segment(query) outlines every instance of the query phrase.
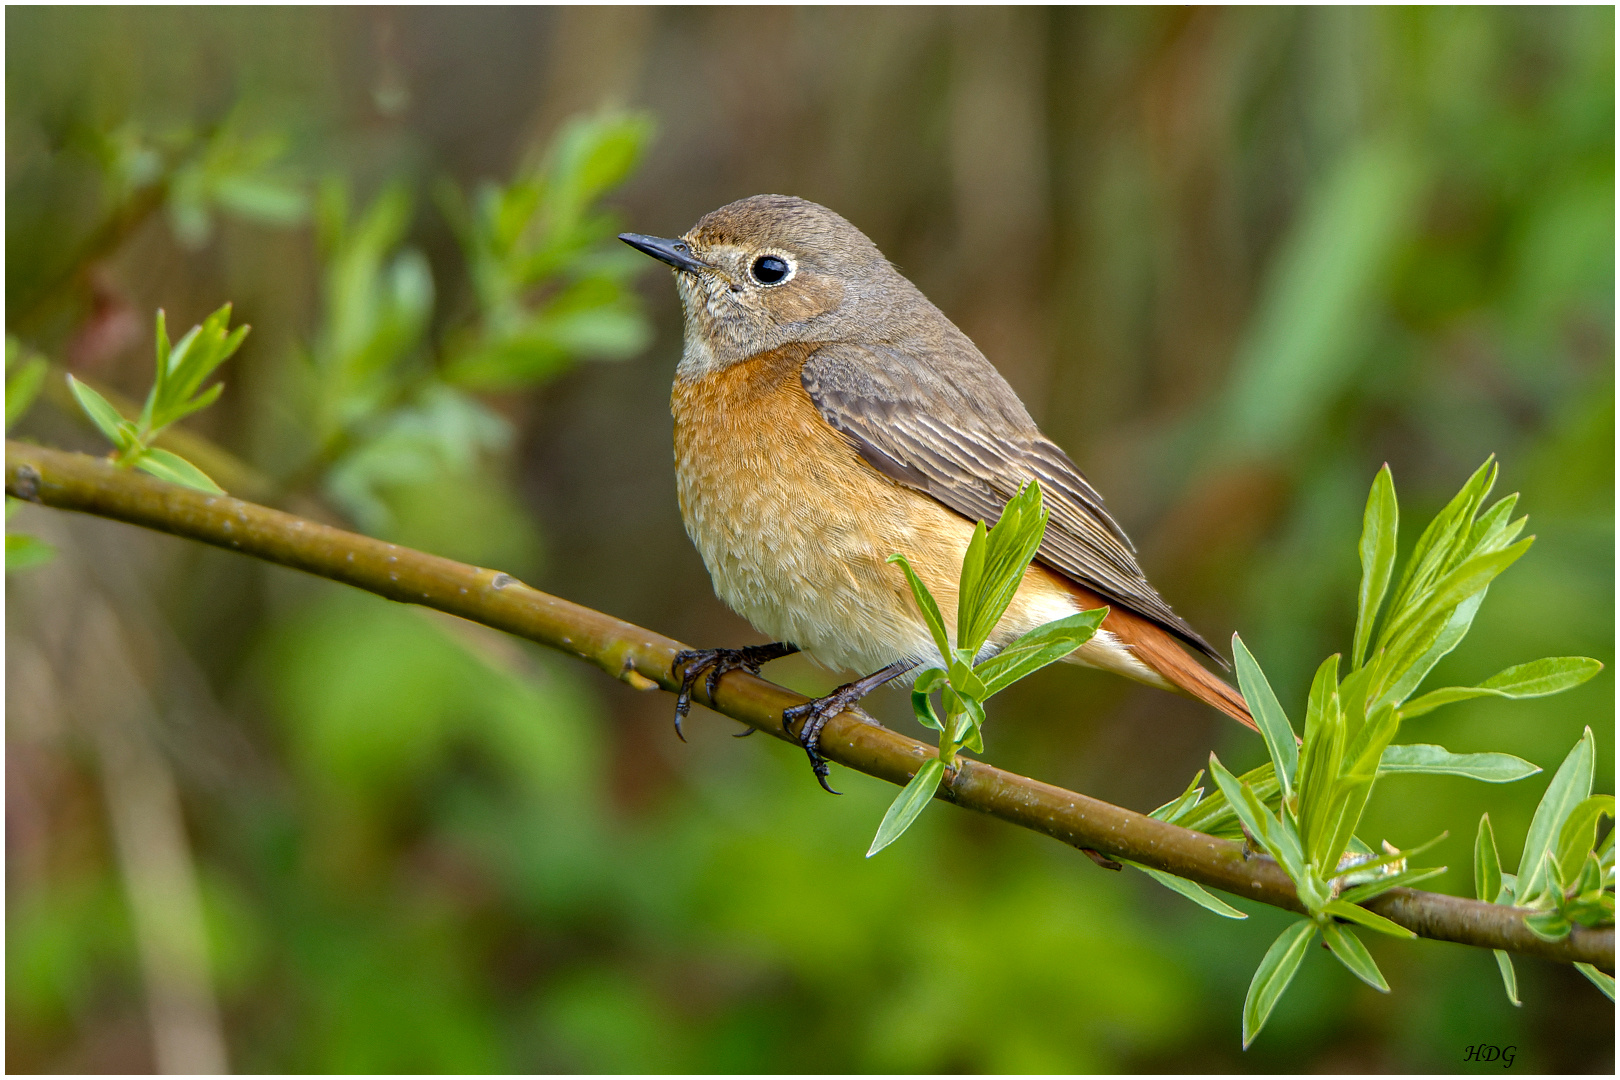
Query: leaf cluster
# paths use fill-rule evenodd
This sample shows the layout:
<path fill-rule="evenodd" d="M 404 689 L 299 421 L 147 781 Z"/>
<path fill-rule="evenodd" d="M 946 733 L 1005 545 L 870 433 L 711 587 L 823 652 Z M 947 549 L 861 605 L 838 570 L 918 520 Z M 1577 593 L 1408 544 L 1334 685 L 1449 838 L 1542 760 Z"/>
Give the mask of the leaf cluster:
<path fill-rule="evenodd" d="M 1489 459 L 1424 530 L 1396 580 L 1398 509 L 1392 477 L 1386 465 L 1374 479 L 1364 514 L 1360 553 L 1363 570 L 1349 673 L 1342 676 L 1340 655 L 1323 660 L 1311 683 L 1300 738 L 1254 656 L 1236 635 L 1233 640 L 1235 674 L 1265 742 L 1270 762 L 1242 777 L 1233 776 L 1212 754 L 1209 769 L 1216 791 L 1206 799 L 1196 777 L 1185 794 L 1154 815 L 1214 835 L 1240 835 L 1275 859 L 1293 881 L 1308 915 L 1278 938 L 1254 976 L 1243 1011 L 1243 1045 L 1254 1040 L 1318 932 L 1331 952 L 1355 975 L 1384 993 L 1389 986 L 1347 922 L 1403 938 L 1412 933 L 1360 905 L 1393 887 L 1406 886 L 1443 872 L 1444 867 L 1409 868 L 1407 860 L 1439 839 L 1404 851 L 1385 843 L 1380 854 L 1356 835 L 1375 781 L 1381 774 L 1414 773 L 1465 776 L 1492 783 L 1516 781 L 1541 770 L 1517 757 L 1499 753 L 1454 754 L 1435 744 L 1392 744 L 1403 720 L 1473 697 L 1530 698 L 1560 692 L 1591 678 L 1602 665 L 1581 657 L 1549 658 L 1507 669 L 1474 687 L 1449 687 L 1411 698 L 1429 672 L 1465 636 L 1492 580 L 1527 551 L 1533 539 L 1517 540 L 1526 519 L 1512 519 L 1515 495 L 1484 506 L 1498 469 Z M 1170 886 L 1220 914 L 1235 914 L 1192 882 Z"/>
<path fill-rule="evenodd" d="M 1575 926 L 1613 926 L 1615 911 L 1615 839 L 1612 824 L 1616 814 L 1613 795 L 1593 794 L 1594 740 L 1589 726 L 1555 773 L 1532 818 L 1516 875 L 1503 872 L 1488 813 L 1480 819 L 1474 850 L 1475 896 L 1485 902 L 1533 909 L 1535 913 L 1524 918 L 1527 927 L 1539 937 L 1552 942 L 1566 938 Z M 1494 950 L 1508 1000 L 1519 1006 L 1516 975 L 1508 953 Z M 1575 966 L 1611 1000 L 1614 996 L 1614 978 L 1585 963 Z M 1612 825 L 1601 847 L 1594 850 L 1605 816 Z"/>
<path fill-rule="evenodd" d="M 303 363 L 312 452 L 303 474 L 323 477 L 326 494 L 369 531 L 384 531 L 392 521 L 388 493 L 404 485 L 467 474 L 475 461 L 510 444 L 510 424 L 474 396 L 476 391 L 530 388 L 561 373 L 579 358 L 626 358 L 644 347 L 651 335 L 629 283 L 646 261 L 610 243 L 618 223 L 598 205 L 633 170 L 651 134 L 650 120 L 637 114 L 607 113 L 569 121 L 547 155 L 505 184 L 485 183 L 470 201 L 448 180 L 438 185 L 438 202 L 460 242 L 471 284 L 471 310 L 450 323 L 438 342 L 430 339 L 438 296 L 427 258 L 406 242 L 416 217 L 414 198 L 403 182 L 390 183 L 364 209 L 355 210 L 347 186 L 334 178 L 322 184 L 317 200 L 317 232 L 325 261 L 323 323 Z"/>
<path fill-rule="evenodd" d="M 239 348 L 250 329 L 245 325 L 230 329 L 231 306 L 228 302 L 183 336 L 179 342 L 170 344 L 164 311 L 157 312 L 155 338 L 156 368 L 154 381 L 137 420 L 126 419 L 106 398 L 71 375 L 66 376 L 74 396 L 92 422 L 117 448 L 113 459 L 121 466 L 133 466 L 160 479 L 209 492 L 223 494 L 223 490 L 199 468 L 178 455 L 151 444 L 169 425 L 212 404 L 223 390 L 223 383 L 216 382 L 204 389 L 202 384 Z"/>
<path fill-rule="evenodd" d="M 994 527 L 978 521 L 965 553 L 959 580 L 955 633 L 951 631 L 935 598 L 904 555 L 896 553 L 887 561 L 900 565 L 933 640 L 940 663 L 924 668 L 912 686 L 912 706 L 919 723 L 940 733 L 938 755 L 928 760 L 895 799 L 880 825 L 866 856 L 874 855 L 903 834 L 930 801 L 963 746 L 981 753 L 986 700 L 1005 688 L 1069 654 L 1089 640 L 1108 613 L 1107 607 L 1084 611 L 1040 626 L 999 649 L 990 644 L 992 635 L 1012 601 L 1042 541 L 1048 519 L 1039 484 L 1033 480 L 1005 505 Z"/>
<path fill-rule="evenodd" d="M 635 167 L 653 129 L 645 115 L 612 113 L 574 119 L 564 126 L 543 162 L 522 171 L 509 185 L 484 184 L 469 203 L 452 184 L 439 185 L 439 202 L 460 240 L 474 288 L 479 318 L 456 345 L 445 375 L 456 384 L 485 389 L 510 389 L 556 374 L 577 357 L 623 358 L 641 351 L 651 337 L 628 286 L 645 267 L 645 259 L 619 245 L 603 243 L 619 230 L 616 217 L 598 207 L 602 197 L 623 182 Z"/>

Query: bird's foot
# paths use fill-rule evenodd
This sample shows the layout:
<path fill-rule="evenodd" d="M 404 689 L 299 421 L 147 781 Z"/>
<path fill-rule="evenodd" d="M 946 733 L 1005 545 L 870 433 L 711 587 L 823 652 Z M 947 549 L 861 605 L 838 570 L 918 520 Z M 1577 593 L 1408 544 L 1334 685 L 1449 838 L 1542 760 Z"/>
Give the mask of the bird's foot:
<path fill-rule="evenodd" d="M 856 705 L 873 690 L 909 670 L 916 664 L 912 661 L 892 664 L 871 675 L 839 687 L 822 697 L 784 709 L 782 720 L 784 731 L 791 736 L 795 724 L 801 724 L 797 738 L 806 752 L 819 783 L 828 793 L 839 794 L 828 785 L 829 766 L 818 750 L 821 731 L 832 717 Z"/>
<path fill-rule="evenodd" d="M 676 655 L 672 664 L 672 675 L 681 681 L 677 697 L 674 722 L 677 735 L 685 742 L 682 726 L 691 709 L 691 695 L 698 678 L 707 670 L 706 693 L 712 702 L 720 677 L 732 671 L 744 670 L 757 676 L 763 663 L 799 652 L 798 647 L 787 643 L 773 643 L 732 649 L 683 650 Z"/>

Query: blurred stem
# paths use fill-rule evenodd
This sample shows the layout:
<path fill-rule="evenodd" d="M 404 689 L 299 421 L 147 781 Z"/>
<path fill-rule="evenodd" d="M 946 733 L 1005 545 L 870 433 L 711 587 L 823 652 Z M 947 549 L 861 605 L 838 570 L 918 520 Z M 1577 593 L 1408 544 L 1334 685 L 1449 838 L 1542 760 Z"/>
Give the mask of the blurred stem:
<path fill-rule="evenodd" d="M 528 587 L 510 576 L 368 538 L 226 496 L 214 496 L 117 469 L 105 460 L 7 441 L 6 493 L 35 503 L 102 516 L 204 542 L 355 586 L 392 600 L 430 607 L 524 637 L 585 660 L 639 689 L 677 689 L 670 668 L 680 642 Z M 960 759 L 935 796 L 1087 849 L 1146 865 L 1238 896 L 1299 912 L 1305 911 L 1286 873 L 1269 858 L 1245 855 L 1241 845 L 1191 831 L 969 759 Z M 1563 941 L 1546 942 L 1523 925 L 1524 910 L 1396 887 L 1365 906 L 1424 937 L 1614 969 L 1614 930 L 1578 927 Z M 823 731 L 822 751 L 830 760 L 900 786 L 940 750 L 845 713 L 834 718 Z M 761 679 L 736 671 L 723 678 L 713 701 L 698 684 L 696 699 L 735 719 L 790 742 L 780 723 L 783 709 L 808 699 Z"/>
<path fill-rule="evenodd" d="M 146 997 L 157 1072 L 182 1075 L 217 1074 L 227 1071 L 226 1046 L 218 1007 L 211 985 L 207 943 L 196 871 L 185 832 L 178 790 L 170 767 L 148 733 L 153 707 L 131 663 L 125 638 L 110 607 L 98 602 L 88 610 L 79 646 L 106 666 L 75 689 L 82 720 L 94 739 L 120 870 L 132 917 Z"/>
<path fill-rule="evenodd" d="M 14 331 L 25 331 L 40 324 L 56 305 L 68 297 L 90 267 L 116 250 L 153 213 L 162 207 L 168 196 L 169 179 L 165 178 L 135 190 L 120 207 L 87 237 L 61 271 L 43 284 L 30 296 L 23 299 L 9 317 L 8 328 Z"/>

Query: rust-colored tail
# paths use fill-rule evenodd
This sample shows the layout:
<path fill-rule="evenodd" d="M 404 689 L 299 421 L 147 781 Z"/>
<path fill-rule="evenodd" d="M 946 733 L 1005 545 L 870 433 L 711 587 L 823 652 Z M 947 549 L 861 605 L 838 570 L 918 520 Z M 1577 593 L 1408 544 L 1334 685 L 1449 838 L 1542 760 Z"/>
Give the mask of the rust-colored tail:
<path fill-rule="evenodd" d="M 1111 631 L 1143 662 L 1184 693 L 1213 707 L 1252 729 L 1259 731 L 1240 692 L 1204 667 L 1169 633 L 1146 619 L 1114 606 L 1101 628 Z"/>

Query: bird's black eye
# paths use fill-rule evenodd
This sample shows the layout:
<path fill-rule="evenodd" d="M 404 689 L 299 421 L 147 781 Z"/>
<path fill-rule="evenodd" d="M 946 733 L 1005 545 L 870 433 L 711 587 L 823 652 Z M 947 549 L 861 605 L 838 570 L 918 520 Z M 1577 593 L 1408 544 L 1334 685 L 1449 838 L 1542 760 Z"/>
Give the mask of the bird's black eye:
<path fill-rule="evenodd" d="M 765 255 L 756 259 L 752 265 L 751 272 L 756 281 L 763 285 L 772 285 L 780 283 L 788 276 L 789 267 L 786 261 L 779 257 L 770 255 Z"/>

